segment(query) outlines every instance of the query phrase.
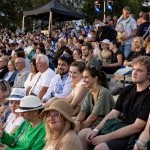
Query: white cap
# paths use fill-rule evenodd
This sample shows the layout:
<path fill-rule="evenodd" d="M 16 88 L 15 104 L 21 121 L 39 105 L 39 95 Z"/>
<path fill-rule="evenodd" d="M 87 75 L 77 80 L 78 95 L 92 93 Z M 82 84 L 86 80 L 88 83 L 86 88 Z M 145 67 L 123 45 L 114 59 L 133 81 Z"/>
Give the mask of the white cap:
<path fill-rule="evenodd" d="M 109 45 L 110 44 L 110 40 L 106 39 L 105 39 L 102 41 L 101 42 Z"/>

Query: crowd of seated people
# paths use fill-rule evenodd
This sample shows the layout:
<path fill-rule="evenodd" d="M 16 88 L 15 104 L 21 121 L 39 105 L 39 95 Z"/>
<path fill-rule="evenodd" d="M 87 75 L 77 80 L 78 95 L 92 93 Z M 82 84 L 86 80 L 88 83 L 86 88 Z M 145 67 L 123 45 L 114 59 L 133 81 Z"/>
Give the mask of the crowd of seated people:
<path fill-rule="evenodd" d="M 148 128 L 145 123 L 148 119 L 150 104 L 149 102 L 150 94 L 149 88 L 150 84 L 150 36 L 147 32 L 149 21 L 147 18 L 148 13 L 143 13 L 137 26 L 136 20 L 130 15 L 131 11 L 129 7 L 125 7 L 121 16 L 118 20 L 112 20 L 111 17 L 106 18 L 108 22 L 96 22 L 92 25 L 86 25 L 78 30 L 67 27 L 57 28 L 53 28 L 51 39 L 44 34 L 37 32 L 31 32 L 16 34 L 7 30 L 0 30 L 0 114 L 0 138 L 4 148 L 7 144 L 7 149 L 20 149 L 24 146 L 24 149 L 42 149 L 46 150 L 53 149 L 67 150 L 74 149 L 85 150 L 92 149 L 97 150 L 118 149 L 119 146 L 121 150 L 131 146 L 130 139 L 133 138 L 132 147 L 138 150 L 138 141 L 134 147 L 135 140 L 142 141 L 141 139 L 150 138 L 147 136 Z M 109 74 L 113 75 L 131 67 L 128 73 L 131 77 L 133 84 L 123 88 L 119 97 L 115 104 L 114 98 L 109 86 L 107 75 Z M 108 133 L 108 130 L 105 130 L 105 125 L 110 124 L 118 119 L 123 127 Z M 110 28 L 114 30 L 116 34 L 108 35 L 104 29 L 106 25 Z"/>

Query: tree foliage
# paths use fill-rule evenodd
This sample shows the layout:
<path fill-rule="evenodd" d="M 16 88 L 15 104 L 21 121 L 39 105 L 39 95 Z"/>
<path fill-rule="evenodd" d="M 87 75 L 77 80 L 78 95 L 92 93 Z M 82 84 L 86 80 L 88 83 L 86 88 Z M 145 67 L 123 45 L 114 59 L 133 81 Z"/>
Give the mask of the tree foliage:
<path fill-rule="evenodd" d="M 30 8 L 32 8 L 30 1 L 31 0 L 1 0 L 0 7 L 1 8 L 0 13 L 0 27 L 6 27 L 13 28 L 21 24 L 22 20 L 22 16 L 23 10 Z"/>
<path fill-rule="evenodd" d="M 34 8 L 42 5 L 50 1 L 48 0 L 31 0 L 32 7 Z"/>
<path fill-rule="evenodd" d="M 29 10 L 33 8 L 37 7 L 44 4 L 48 2 L 50 0 L 1 0 L 0 7 L 1 8 L 0 13 L 0 27 L 4 27 L 13 28 L 19 26 L 21 27 L 23 12 L 25 10 Z M 80 5 L 82 5 L 81 10 L 83 13 L 87 14 L 87 18 L 86 16 L 87 21 L 89 21 L 94 22 L 92 21 L 96 18 L 98 18 L 102 19 L 104 14 L 103 13 L 103 4 L 104 0 L 100 0 L 101 4 L 101 13 L 95 13 L 95 6 L 94 4 L 95 0 L 62 0 L 60 1 L 66 4 L 71 8 L 75 10 L 79 10 Z M 133 14 L 138 14 L 138 13 L 141 9 L 141 2 L 144 0 L 114 0 L 113 10 L 112 12 L 106 11 L 106 15 L 116 15 L 120 16 L 123 7 L 127 5 L 130 6 Z M 27 23 L 29 24 L 28 20 Z M 83 2 L 83 6 L 82 4 Z"/>
<path fill-rule="evenodd" d="M 36 7 L 41 5 L 49 1 L 50 0 L 1 0 L 0 5 L 1 10 L 0 11 L 0 27 L 2 28 L 7 27 L 13 29 L 17 27 L 17 26 L 21 27 L 22 19 L 23 15 L 23 11 L 25 10 L 29 10 Z"/>
<path fill-rule="evenodd" d="M 123 7 L 128 6 L 130 7 L 133 14 L 137 15 L 142 8 L 142 4 L 143 0 L 114 0 L 113 9 L 113 11 L 108 11 L 106 8 L 106 15 L 112 15 L 110 16 L 115 15 L 120 16 Z M 88 22 L 89 21 L 94 22 L 92 21 L 96 18 L 98 18 L 102 20 L 104 15 L 103 11 L 104 9 L 104 0 L 99 0 L 100 2 L 100 7 L 101 11 L 100 13 L 96 13 L 95 10 L 95 6 L 94 4 L 95 0 L 83 0 L 83 7 L 82 12 L 86 13 L 87 15 Z"/>

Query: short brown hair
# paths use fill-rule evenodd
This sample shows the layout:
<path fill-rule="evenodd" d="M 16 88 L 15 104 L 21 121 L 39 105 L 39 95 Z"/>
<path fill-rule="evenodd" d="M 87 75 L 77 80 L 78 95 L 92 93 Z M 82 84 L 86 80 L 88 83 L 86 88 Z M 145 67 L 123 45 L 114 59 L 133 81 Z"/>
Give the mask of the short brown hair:
<path fill-rule="evenodd" d="M 131 11 L 130 7 L 126 6 L 122 9 L 130 12 L 131 12 Z"/>

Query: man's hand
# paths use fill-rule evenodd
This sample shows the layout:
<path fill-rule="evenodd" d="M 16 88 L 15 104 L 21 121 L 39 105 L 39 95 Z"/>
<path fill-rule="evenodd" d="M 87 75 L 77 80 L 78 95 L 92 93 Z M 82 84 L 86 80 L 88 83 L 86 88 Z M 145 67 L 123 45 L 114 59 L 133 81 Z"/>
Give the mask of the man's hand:
<path fill-rule="evenodd" d="M 88 142 L 92 142 L 91 141 L 98 133 L 98 131 L 93 131 L 95 130 L 91 131 L 92 132 L 88 134 L 86 138 Z"/>
<path fill-rule="evenodd" d="M 102 135 L 94 137 L 91 141 L 94 146 L 99 145 L 101 143 L 108 141 L 108 139 L 107 135 Z"/>

